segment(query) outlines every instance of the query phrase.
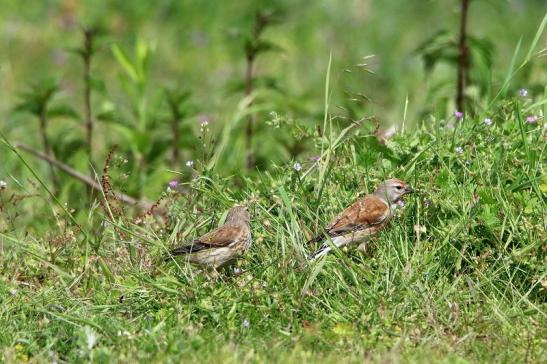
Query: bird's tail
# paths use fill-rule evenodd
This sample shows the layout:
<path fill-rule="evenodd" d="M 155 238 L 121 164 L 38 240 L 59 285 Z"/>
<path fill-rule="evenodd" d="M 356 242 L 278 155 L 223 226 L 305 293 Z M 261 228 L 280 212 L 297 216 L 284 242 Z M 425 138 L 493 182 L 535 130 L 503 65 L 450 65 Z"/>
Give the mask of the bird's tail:
<path fill-rule="evenodd" d="M 331 236 L 325 241 L 321 247 L 308 257 L 309 260 L 314 260 L 319 258 L 329 253 L 335 247 L 340 248 L 352 242 L 343 236 Z"/>
<path fill-rule="evenodd" d="M 170 251 L 169 253 L 164 260 L 164 262 L 167 262 L 173 259 L 173 257 L 177 256 L 190 254 L 196 252 L 206 249 L 210 248 L 210 247 L 204 244 L 195 241 L 190 245 L 181 246 Z"/>
<path fill-rule="evenodd" d="M 306 242 L 306 245 L 309 245 L 314 244 L 320 242 L 321 238 L 321 236 L 317 236 L 311 239 Z"/>
<path fill-rule="evenodd" d="M 177 256 L 177 254 L 173 254 L 171 251 L 170 253 L 167 254 L 169 255 L 165 255 L 163 261 L 165 263 L 166 263 L 174 259 L 175 256 Z"/>
<path fill-rule="evenodd" d="M 308 260 L 315 260 L 329 253 L 332 249 L 332 247 L 326 242 L 320 248 L 310 255 L 308 256 Z"/>
<path fill-rule="evenodd" d="M 326 236 L 325 233 L 321 233 L 323 234 L 320 234 L 307 241 L 307 245 L 318 243 L 324 240 Z"/>

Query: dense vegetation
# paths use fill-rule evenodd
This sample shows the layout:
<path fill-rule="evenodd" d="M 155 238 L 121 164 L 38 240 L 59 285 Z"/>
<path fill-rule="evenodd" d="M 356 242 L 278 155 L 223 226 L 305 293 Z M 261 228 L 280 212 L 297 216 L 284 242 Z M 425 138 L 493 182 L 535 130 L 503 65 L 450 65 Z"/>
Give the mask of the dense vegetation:
<path fill-rule="evenodd" d="M 3 362 L 132 362 L 137 360 L 200 362 L 363 362 L 409 361 L 414 362 L 545 362 L 546 309 L 546 149 L 547 73 L 545 65 L 545 6 L 542 1 L 504 2 L 471 1 L 464 44 L 457 29 L 461 20 L 460 2 L 413 2 L 403 7 L 390 2 L 362 0 L 342 7 L 338 2 L 265 2 L 260 9 L 253 1 L 188 4 L 177 2 L 46 1 L 28 6 L 2 0 L 5 27 L 0 48 L 7 56 L 0 64 L 2 98 L 0 106 L 0 354 Z M 372 191 L 379 182 L 392 176 L 404 179 L 418 190 L 386 230 L 373 239 L 365 252 L 344 248 L 313 264 L 305 259 L 312 249 L 305 242 L 358 196 Z M 251 211 L 254 246 L 236 265 L 218 273 L 203 271 L 181 260 L 165 263 L 163 259 L 170 248 L 218 226 L 235 203 L 245 203 Z M 469 53 L 467 64 L 461 62 L 463 44 Z M 465 83 L 458 101 L 457 76 Z"/>

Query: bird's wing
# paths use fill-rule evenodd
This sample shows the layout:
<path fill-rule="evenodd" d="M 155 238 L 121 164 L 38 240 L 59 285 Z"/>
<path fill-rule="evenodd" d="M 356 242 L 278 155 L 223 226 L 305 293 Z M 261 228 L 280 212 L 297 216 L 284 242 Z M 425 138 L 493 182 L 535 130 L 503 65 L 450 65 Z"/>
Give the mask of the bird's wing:
<path fill-rule="evenodd" d="M 225 225 L 206 234 L 195 240 L 190 244 L 179 247 L 171 251 L 171 255 L 178 255 L 187 254 L 207 249 L 228 246 L 239 238 L 242 232 L 242 227 L 235 225 Z"/>
<path fill-rule="evenodd" d="M 328 226 L 326 230 L 329 235 L 337 235 L 344 232 L 360 229 L 379 224 L 384 222 L 389 213 L 389 207 L 384 201 L 373 195 L 368 195 L 359 199 L 337 216 Z"/>

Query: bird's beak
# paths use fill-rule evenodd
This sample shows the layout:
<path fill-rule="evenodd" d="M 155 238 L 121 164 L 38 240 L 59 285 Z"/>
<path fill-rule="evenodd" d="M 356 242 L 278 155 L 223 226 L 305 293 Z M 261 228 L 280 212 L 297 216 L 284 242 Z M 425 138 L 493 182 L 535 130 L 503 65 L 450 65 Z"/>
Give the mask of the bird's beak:
<path fill-rule="evenodd" d="M 406 185 L 405 188 L 405 193 L 412 193 L 416 191 L 410 186 L 410 185 Z"/>

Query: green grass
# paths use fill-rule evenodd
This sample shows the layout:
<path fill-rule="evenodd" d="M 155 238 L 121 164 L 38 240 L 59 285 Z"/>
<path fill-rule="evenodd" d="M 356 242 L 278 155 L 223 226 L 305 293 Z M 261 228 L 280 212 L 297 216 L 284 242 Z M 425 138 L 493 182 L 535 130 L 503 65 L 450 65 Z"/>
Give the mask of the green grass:
<path fill-rule="evenodd" d="M 456 3 L 416 1 L 405 8 L 388 1 L 357 1 L 344 7 L 329 1 L 265 1 L 261 10 L 278 9 L 281 22 L 269 27 L 259 40 L 282 47 L 282 51 L 261 54 L 256 61 L 256 89 L 246 97 L 238 85 L 244 81 L 244 37 L 251 34 L 257 1 L 217 3 L 156 2 L 50 1 L 29 6 L 1 0 L 6 31 L 0 33 L 0 87 L 0 213 L 0 362 L 204 362 L 211 363 L 314 362 L 546 362 L 547 219 L 546 131 L 547 95 L 543 42 L 547 19 L 542 2 L 473 2 L 470 11 L 471 68 L 466 91 L 466 118 L 454 121 L 455 40 L 459 21 Z M 312 263 L 305 259 L 314 248 L 304 244 L 356 197 L 371 192 L 380 181 L 393 177 L 405 179 L 419 192 L 409 197 L 405 208 L 363 253 L 353 249 L 332 252 L 324 259 Z M 228 208 L 244 202 L 251 210 L 254 245 L 236 266 L 214 275 L 181 261 L 162 262 L 168 250 L 221 224 Z M 79 172 L 95 170 L 105 190 L 93 192 L 74 178 L 54 169 L 15 145 L 21 142 L 41 151 L 48 140 L 56 159 Z M 87 80 L 78 56 L 66 50 L 82 45 L 79 23 L 105 27 Z M 159 200 L 158 213 L 147 214 L 117 201 L 107 184 L 138 199 Z M 254 117 L 257 168 L 245 169 L 248 154 L 244 128 L 250 114 Z M 93 144 L 85 145 L 84 110 L 90 111 L 94 125 Z M 376 138 L 377 127 L 400 126 L 398 134 L 383 143 Z M 90 109 L 83 105 L 84 85 L 91 88 Z M 180 184 L 175 190 L 166 189 L 166 182 L 176 177 Z M 518 97 L 520 87 L 528 89 L 528 96 Z M 179 150 L 179 161 L 170 159 Z"/>
<path fill-rule="evenodd" d="M 332 139 L 314 140 L 325 151 L 318 165 L 308 162 L 300 173 L 285 165 L 253 177 L 222 177 L 209 170 L 195 176 L 184 191 L 165 192 L 170 219 L 162 222 L 148 218 L 144 224 L 134 225 L 128 213 L 114 214 L 113 222 L 99 206 L 89 206 L 87 221 L 79 222 L 86 239 L 56 206 L 51 207 L 58 223 L 40 233 L 18 229 L 1 235 L 0 343 L 3 361 L 132 362 L 136 360 L 158 362 L 363 362 L 541 362 L 546 360 L 545 263 L 545 130 L 542 123 L 528 124 L 523 120 L 521 100 L 504 100 L 488 111 L 495 124 L 486 127 L 482 116 L 468 117 L 453 130 L 442 126 L 446 121 L 436 120 L 409 134 L 400 134 L 382 146 L 361 127 L 341 137 L 333 126 Z M 421 192 L 409 199 L 404 211 L 373 241 L 366 255 L 354 250 L 335 252 L 316 264 L 307 262 L 305 241 L 343 207 L 390 175 L 406 179 Z M 166 250 L 175 244 L 175 235 L 188 239 L 217 225 L 226 209 L 237 201 L 247 201 L 252 212 L 254 244 L 246 258 L 239 261 L 240 276 L 231 271 L 216 275 L 205 274 L 183 262 L 160 264 Z M 16 208 L 7 204 L 11 189 L 1 191 L 4 221 L 16 221 Z"/>

